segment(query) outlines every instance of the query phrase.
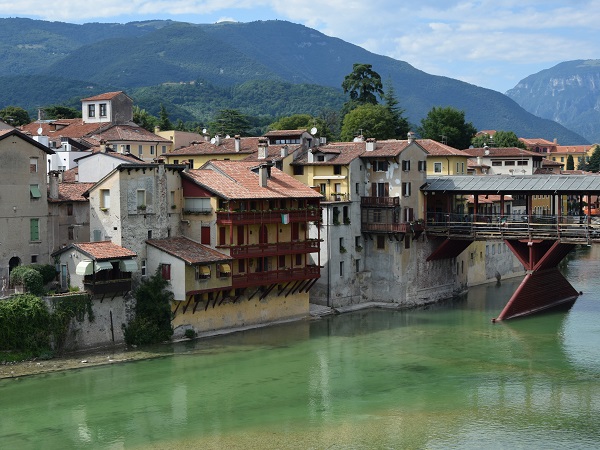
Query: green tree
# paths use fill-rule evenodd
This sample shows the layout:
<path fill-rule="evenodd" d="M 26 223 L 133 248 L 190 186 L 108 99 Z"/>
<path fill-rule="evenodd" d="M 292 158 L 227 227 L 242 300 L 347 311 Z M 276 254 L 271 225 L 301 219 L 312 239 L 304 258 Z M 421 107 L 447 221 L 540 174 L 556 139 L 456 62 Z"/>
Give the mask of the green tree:
<path fill-rule="evenodd" d="M 377 104 L 377 94 L 380 98 L 384 95 L 383 87 L 380 75 L 372 69 L 372 65 L 368 64 L 355 63 L 353 66 L 353 71 L 349 74 L 345 76 L 342 86 L 344 93 L 349 93 L 351 101 L 355 101 L 359 104 Z"/>
<path fill-rule="evenodd" d="M 20 107 L 14 106 L 8 106 L 0 110 L 0 120 L 2 120 L 6 123 L 12 126 L 16 127 L 30 123 L 31 121 L 30 117 L 27 111 Z"/>
<path fill-rule="evenodd" d="M 314 117 L 308 114 L 296 114 L 288 117 L 283 117 L 272 123 L 267 127 L 271 130 L 305 130 L 310 131 L 313 127 L 317 128 L 317 135 L 320 136 L 326 137 L 328 140 L 332 138 L 332 133 L 324 119 L 320 117 Z"/>
<path fill-rule="evenodd" d="M 169 118 L 169 116 L 165 107 L 161 102 L 160 107 L 159 117 L 158 120 L 157 125 L 162 131 L 171 130 L 173 129 L 173 126 Z"/>
<path fill-rule="evenodd" d="M 482 148 L 486 146 L 498 148 L 515 147 L 526 149 L 525 143 L 521 142 L 515 133 L 511 131 L 498 131 L 492 136 L 485 134 L 473 137 L 471 141 L 472 145 L 477 148 Z"/>
<path fill-rule="evenodd" d="M 44 112 L 44 118 L 49 119 L 69 119 L 78 118 L 82 116 L 81 111 L 77 109 L 65 106 L 59 105 L 52 105 L 43 108 Z"/>
<path fill-rule="evenodd" d="M 566 168 L 566 170 L 574 170 L 575 166 L 574 165 L 574 160 L 572 155 L 569 155 L 567 159 Z"/>
<path fill-rule="evenodd" d="M 154 129 L 157 122 L 157 118 L 148 113 L 145 109 L 142 109 L 138 106 L 133 106 L 133 122 L 145 129 L 154 133 Z"/>
<path fill-rule="evenodd" d="M 588 163 L 588 169 L 590 172 L 597 173 L 600 171 L 600 145 L 596 144 L 593 151 Z"/>
<path fill-rule="evenodd" d="M 124 336 L 125 342 L 129 345 L 139 345 L 159 343 L 170 339 L 173 333 L 173 329 L 171 323 L 171 314 L 170 303 L 173 298 L 173 293 L 167 290 L 168 281 L 164 280 L 159 267 L 154 275 L 147 280 L 143 281 L 135 291 L 134 296 L 136 300 L 135 317 L 127 326 L 124 326 Z"/>
<path fill-rule="evenodd" d="M 220 134 L 223 136 L 228 135 L 232 136 L 235 135 L 246 136 L 251 126 L 249 118 L 235 109 L 222 109 L 216 116 L 213 121 L 209 123 L 209 127 L 212 132 L 216 134 Z"/>
<path fill-rule="evenodd" d="M 365 137 L 379 139 L 387 139 L 394 138 L 396 134 L 396 121 L 394 116 L 385 105 L 378 105 L 366 104 L 357 107 L 347 114 L 343 119 L 340 137 L 342 141 L 352 141 L 357 134 L 361 134 Z"/>
<path fill-rule="evenodd" d="M 387 84 L 387 88 L 384 94 L 383 99 L 384 104 L 393 116 L 395 124 L 395 134 L 394 138 L 401 139 L 405 139 L 410 129 L 410 125 L 407 119 L 403 116 L 404 110 L 399 107 L 399 103 L 395 95 L 395 91 L 390 79 Z"/>
<path fill-rule="evenodd" d="M 444 142 L 450 146 L 459 149 L 465 149 L 469 147 L 471 141 L 477 130 L 471 122 L 465 122 L 465 113 L 452 107 L 433 107 L 422 121 L 418 131 L 422 138 L 431 139 Z"/>

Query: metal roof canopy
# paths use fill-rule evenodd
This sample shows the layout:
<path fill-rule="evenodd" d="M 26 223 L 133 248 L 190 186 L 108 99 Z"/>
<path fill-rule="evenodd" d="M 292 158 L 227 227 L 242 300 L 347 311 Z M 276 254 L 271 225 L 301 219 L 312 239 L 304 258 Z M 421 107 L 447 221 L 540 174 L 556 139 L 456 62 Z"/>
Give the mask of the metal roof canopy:
<path fill-rule="evenodd" d="M 499 175 L 486 175 L 466 176 L 448 176 L 427 178 L 426 183 L 419 188 L 424 192 L 498 194 L 523 194 L 532 193 L 555 194 L 586 194 L 594 192 L 600 192 L 600 175 L 523 175 L 519 176 Z"/>

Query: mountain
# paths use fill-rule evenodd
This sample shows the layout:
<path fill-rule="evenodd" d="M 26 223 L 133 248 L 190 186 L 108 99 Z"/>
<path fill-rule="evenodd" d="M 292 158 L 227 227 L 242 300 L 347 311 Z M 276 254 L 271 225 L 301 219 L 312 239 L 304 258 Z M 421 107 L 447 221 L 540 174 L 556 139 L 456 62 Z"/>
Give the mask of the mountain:
<path fill-rule="evenodd" d="M 386 83 L 391 81 L 400 104 L 410 122 L 417 125 L 433 106 L 451 106 L 465 111 L 467 119 L 479 129 L 510 130 L 523 137 L 557 138 L 561 144 L 587 144 L 583 137 L 552 121 L 533 116 L 504 94 L 445 77 L 430 75 L 413 67 L 408 63 L 372 53 L 336 38 L 329 37 L 311 28 L 284 21 L 261 21 L 245 23 L 192 24 L 168 21 L 133 22 L 126 24 L 87 24 L 79 25 L 23 19 L 0 19 L 0 52 L 4 63 L 0 68 L 3 85 L 14 87 L 0 91 L 0 108 L 15 103 L 29 110 L 55 102 L 63 93 L 52 88 L 45 94 L 41 91 L 44 81 L 20 83 L 24 76 L 50 77 L 53 87 L 59 88 L 59 80 L 70 80 L 75 87 L 64 91 L 64 102 L 73 102 L 74 95 L 87 96 L 107 90 L 125 89 L 139 106 L 155 113 L 158 99 L 165 105 L 172 119 L 205 121 L 224 106 L 259 115 L 276 116 L 337 110 L 345 98 L 341 90 L 341 83 L 355 63 L 370 63 Z M 14 88 L 26 102 L 14 103 Z M 258 99 L 253 91 L 262 93 Z"/>
<path fill-rule="evenodd" d="M 511 98 L 528 111 L 538 116 L 553 120 L 576 132 L 592 142 L 600 142 L 600 60 L 576 60 L 561 63 L 553 67 L 527 77 L 506 93 Z"/>

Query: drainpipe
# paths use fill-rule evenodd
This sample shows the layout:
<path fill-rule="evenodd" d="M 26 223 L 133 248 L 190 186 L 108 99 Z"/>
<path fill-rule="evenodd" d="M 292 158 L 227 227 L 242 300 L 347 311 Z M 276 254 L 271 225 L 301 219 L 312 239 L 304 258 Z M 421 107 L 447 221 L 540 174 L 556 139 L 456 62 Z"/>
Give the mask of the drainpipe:
<path fill-rule="evenodd" d="M 450 161 L 448 157 L 446 157 L 447 163 L 447 175 L 450 175 Z"/>

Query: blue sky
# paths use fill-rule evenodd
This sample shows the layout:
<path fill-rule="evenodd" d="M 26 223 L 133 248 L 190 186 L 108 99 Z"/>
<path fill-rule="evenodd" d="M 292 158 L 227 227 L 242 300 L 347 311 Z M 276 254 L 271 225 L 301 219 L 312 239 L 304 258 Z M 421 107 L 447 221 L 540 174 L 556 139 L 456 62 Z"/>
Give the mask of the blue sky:
<path fill-rule="evenodd" d="M 502 92 L 514 87 L 521 79 L 561 62 L 576 59 L 600 59 L 600 2 L 596 0 L 379 0 L 243 0 L 128 0 L 103 0 L 97 3 L 83 0 L 56 0 L 51 2 L 36 0 L 0 0 L 0 17 L 20 17 L 76 23 L 95 22 L 124 22 L 153 19 L 168 19 L 197 23 L 212 23 L 225 20 L 244 22 L 259 20 L 281 19 L 305 25 L 362 47 L 370 51 L 404 61 L 428 73 L 446 76 Z"/>

